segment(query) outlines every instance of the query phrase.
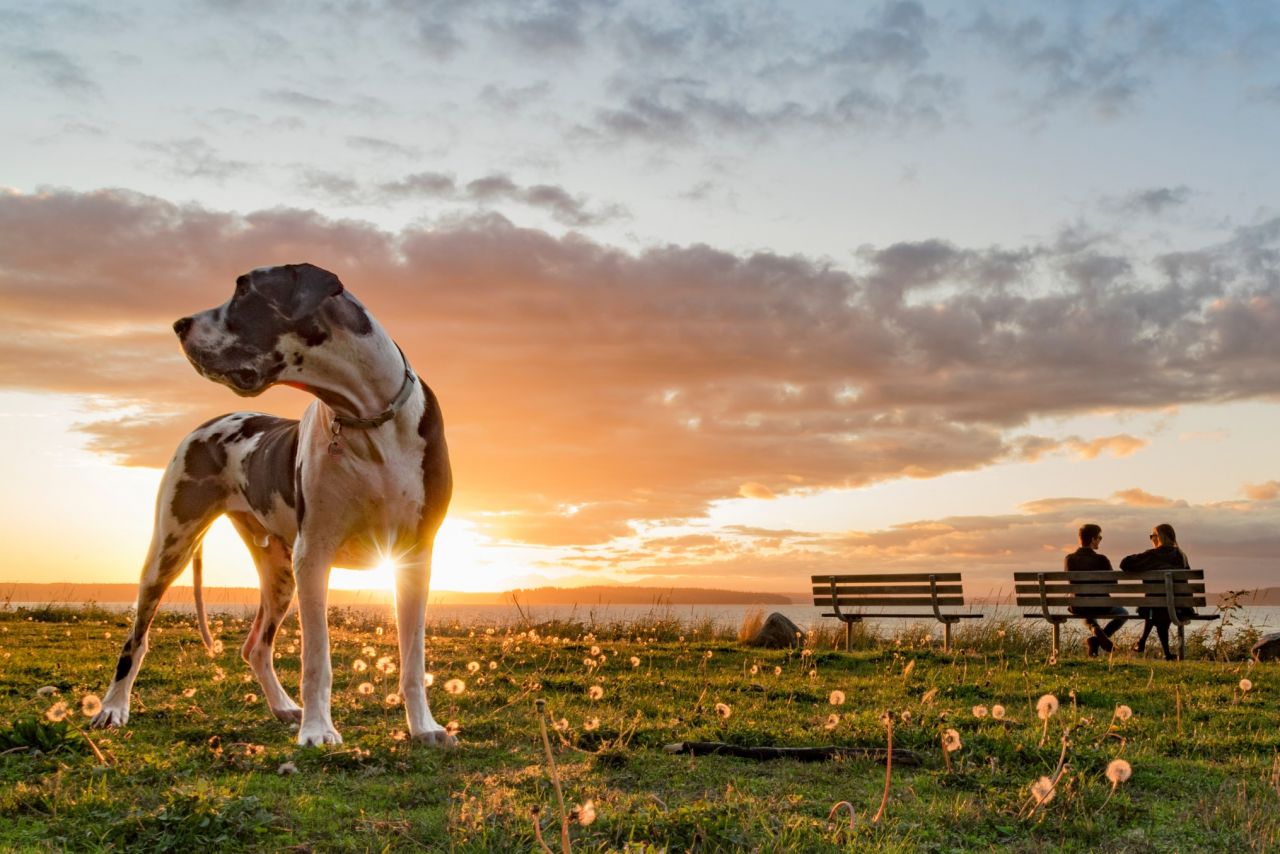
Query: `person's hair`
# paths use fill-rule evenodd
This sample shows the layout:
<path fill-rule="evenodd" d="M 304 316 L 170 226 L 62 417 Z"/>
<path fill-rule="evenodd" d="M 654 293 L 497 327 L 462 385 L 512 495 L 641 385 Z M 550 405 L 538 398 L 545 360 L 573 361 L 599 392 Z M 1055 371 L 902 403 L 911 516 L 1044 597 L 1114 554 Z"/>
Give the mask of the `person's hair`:
<path fill-rule="evenodd" d="M 1078 532 L 1081 545 L 1087 546 L 1092 542 L 1094 538 L 1099 536 L 1102 530 L 1099 525 L 1093 523 L 1089 523 L 1080 527 Z"/>
<path fill-rule="evenodd" d="M 1180 554 L 1183 565 L 1189 568 L 1190 566 L 1189 558 L 1177 542 L 1176 533 L 1172 525 L 1166 523 L 1162 523 L 1155 526 L 1155 530 L 1159 537 L 1160 541 L 1160 546 L 1171 546 Z"/>

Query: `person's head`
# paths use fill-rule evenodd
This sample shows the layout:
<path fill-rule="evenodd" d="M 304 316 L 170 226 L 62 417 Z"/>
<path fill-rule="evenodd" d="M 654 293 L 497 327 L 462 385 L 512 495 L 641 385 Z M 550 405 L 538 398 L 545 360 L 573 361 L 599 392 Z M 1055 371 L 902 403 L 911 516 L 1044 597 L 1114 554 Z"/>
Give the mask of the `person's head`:
<path fill-rule="evenodd" d="M 1167 546 L 1178 546 L 1175 530 L 1170 524 L 1163 523 L 1154 527 L 1150 535 L 1150 539 L 1156 547 Z"/>
<path fill-rule="evenodd" d="M 1096 548 L 1100 542 L 1102 528 L 1098 524 L 1089 523 L 1080 527 L 1078 533 L 1081 546 L 1091 548 Z"/>

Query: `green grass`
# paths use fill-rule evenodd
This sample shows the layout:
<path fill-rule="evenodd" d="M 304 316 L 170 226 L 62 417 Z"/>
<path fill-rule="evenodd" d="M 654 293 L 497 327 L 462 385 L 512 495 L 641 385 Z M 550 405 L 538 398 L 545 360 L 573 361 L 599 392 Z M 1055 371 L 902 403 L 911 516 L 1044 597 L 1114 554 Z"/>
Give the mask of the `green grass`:
<path fill-rule="evenodd" d="M 1044 627 L 1016 624 L 976 627 L 959 635 L 959 652 L 943 655 L 912 626 L 886 641 L 860 635 L 851 654 L 829 649 L 837 632 L 823 633 L 806 654 L 749 650 L 709 624 L 689 628 L 658 618 L 642 626 L 543 625 L 534 639 L 515 630 L 432 626 L 427 651 L 435 716 L 461 724 L 462 749 L 442 754 L 404 741 L 403 710 L 384 701 L 397 680 L 373 667 L 380 656 L 396 658 L 394 631 L 347 613 L 334 617 L 334 718 L 347 743 L 337 748 L 298 749 L 288 728 L 270 718 L 246 667 L 233 653 L 248 626 L 229 617 L 215 624 L 228 650 L 215 661 L 205 655 L 189 618 L 159 617 L 126 729 L 86 731 L 78 700 L 105 691 L 128 621 L 105 611 L 0 611 L 0 746 L 0 822 L 0 850 L 538 851 L 534 821 L 553 850 L 559 850 L 560 823 L 533 702 L 545 698 L 549 721 L 567 725 L 549 732 L 568 809 L 591 799 L 595 822 L 569 828 L 576 851 L 861 851 L 1060 850 L 1161 851 L 1280 849 L 1280 667 L 1204 659 L 1172 664 L 1125 655 L 1089 661 L 1072 652 L 1049 665 Z M 885 746 L 884 711 L 894 712 L 894 744 L 922 755 L 920 768 L 894 767 L 886 816 L 872 825 L 884 786 L 884 767 L 871 761 L 776 762 L 665 753 L 662 745 L 686 739 L 789 746 L 834 744 Z M 1031 783 L 1057 768 L 1067 727 L 1066 767 L 1053 798 L 1030 817 L 1023 815 Z M 297 623 L 291 618 L 277 644 L 282 681 L 297 693 Z M 1108 799 L 1107 763 L 1118 756 L 1132 763 L 1133 776 Z M 1044 739 L 1034 702 L 1047 692 L 1062 701 Z M 964 744 L 944 767 L 939 735 L 957 729 Z M 71 708 L 70 725 L 47 722 L 44 713 L 60 699 Z M 846 811 L 831 825 L 827 815 L 838 801 L 850 801 L 858 818 L 850 831 Z M 972 707 L 1004 705 L 1009 722 L 974 717 Z M 452 697 L 439 687 L 452 677 L 466 680 L 466 692 Z M 1117 703 L 1134 709 L 1123 724 L 1111 719 Z M 1226 655 L 1202 636 L 1193 650 Z M 848 697 L 841 707 L 827 702 L 834 688 Z M 36 696 L 45 684 L 61 690 L 57 697 Z M 364 674 L 352 671 L 357 657 L 371 665 Z M 597 684 L 605 695 L 596 702 L 587 693 Z M 84 735 L 106 756 L 100 764 Z"/>

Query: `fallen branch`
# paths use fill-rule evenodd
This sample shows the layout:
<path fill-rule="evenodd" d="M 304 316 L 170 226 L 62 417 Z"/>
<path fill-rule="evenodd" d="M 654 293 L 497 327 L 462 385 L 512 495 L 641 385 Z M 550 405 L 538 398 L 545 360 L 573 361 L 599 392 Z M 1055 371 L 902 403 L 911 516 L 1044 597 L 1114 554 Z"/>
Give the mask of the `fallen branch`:
<path fill-rule="evenodd" d="M 685 741 L 666 745 L 663 751 L 673 754 L 707 755 L 718 754 L 765 761 L 785 758 L 800 761 L 822 761 L 839 756 L 886 762 L 891 752 L 884 748 L 837 746 L 805 747 L 749 746 L 736 745 L 719 742 L 695 742 Z M 905 766 L 918 766 L 923 763 L 921 756 L 912 751 L 895 748 L 891 753 L 893 762 Z"/>

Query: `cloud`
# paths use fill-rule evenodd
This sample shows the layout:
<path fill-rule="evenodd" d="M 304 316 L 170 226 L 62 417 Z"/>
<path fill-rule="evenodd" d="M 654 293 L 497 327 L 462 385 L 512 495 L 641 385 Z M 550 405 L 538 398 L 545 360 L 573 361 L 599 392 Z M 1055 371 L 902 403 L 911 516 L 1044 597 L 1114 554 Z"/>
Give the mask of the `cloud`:
<path fill-rule="evenodd" d="M 1086 240 L 1011 248 L 967 248 L 936 240 L 863 248 L 847 270 L 826 261 L 761 252 L 739 255 L 696 243 L 627 252 L 573 233 L 560 237 L 489 214 L 395 232 L 286 207 L 240 215 L 121 191 L 0 194 L 0 386 L 89 396 L 111 408 L 79 429 L 132 465 L 163 465 L 184 429 L 241 403 L 185 366 L 168 329 L 174 318 L 225 301 L 235 276 L 259 265 L 306 260 L 334 270 L 388 327 L 443 402 L 458 478 L 456 506 L 494 537 L 527 542 L 585 544 L 635 536 L 636 527 L 690 519 L 754 482 L 774 492 L 865 486 L 901 477 L 929 477 L 1047 453 L 1130 454 L 1145 442 L 1134 436 L 1044 438 L 1019 433 L 1032 418 L 1275 396 L 1280 390 L 1280 219 L 1239 230 L 1223 243 L 1153 259 L 1106 255 Z M 299 412 L 306 398 L 282 388 L 253 405 Z M 474 191 L 444 175 L 421 183 L 467 197 Z M 500 197 L 530 189 L 507 179 L 481 185 Z M 155 419 L 106 417 L 137 408 Z"/>
<path fill-rule="evenodd" d="M 75 97 L 101 96 L 101 89 L 80 63 L 61 51 L 49 48 L 29 48 L 16 50 L 12 55 L 21 65 L 29 69 L 45 84 L 67 95 Z"/>
<path fill-rule="evenodd" d="M 421 152 L 416 147 L 403 145 L 389 140 L 367 136 L 348 136 L 346 140 L 347 145 L 356 150 L 369 152 L 380 157 L 385 157 L 389 156 L 410 159 L 418 157 Z"/>
<path fill-rule="evenodd" d="M 1123 197 L 1105 200 L 1104 206 L 1119 213 L 1134 214 L 1159 215 L 1169 210 L 1186 204 L 1193 194 L 1189 187 L 1181 185 L 1176 187 L 1161 187 L 1135 191 Z"/>
<path fill-rule="evenodd" d="M 777 497 L 775 492 L 768 487 L 762 484 L 754 482 L 742 483 L 738 490 L 738 494 L 742 497 L 769 500 Z"/>
<path fill-rule="evenodd" d="M 521 185 L 505 174 L 493 173 L 460 185 L 454 176 L 435 172 L 414 173 L 392 181 L 383 182 L 368 191 L 347 175 L 315 170 L 304 170 L 300 173 L 299 186 L 343 204 L 372 203 L 418 199 L 434 199 L 457 202 L 471 202 L 481 206 L 491 206 L 505 202 L 513 202 L 545 211 L 556 222 L 576 228 L 598 225 L 629 217 L 625 208 L 613 204 L 593 206 L 586 197 L 573 195 L 560 186 L 547 184 Z"/>
<path fill-rule="evenodd" d="M 1112 493 L 1111 499 L 1119 503 L 1132 507 L 1155 508 L 1186 506 L 1186 502 L 1173 500 L 1162 496 L 1154 495 L 1139 488 L 1133 488 Z"/>
<path fill-rule="evenodd" d="M 1262 483 L 1254 484 L 1245 484 L 1243 488 L 1243 492 L 1251 501 L 1274 501 L 1280 497 L 1280 481 L 1273 480 Z"/>
<path fill-rule="evenodd" d="M 143 149 L 161 154 L 166 159 L 165 168 L 174 175 L 187 178 L 206 178 L 220 183 L 229 179 L 255 172 L 258 168 L 250 162 L 221 157 L 204 139 L 188 138 L 163 142 L 149 142 L 140 144 Z"/>

